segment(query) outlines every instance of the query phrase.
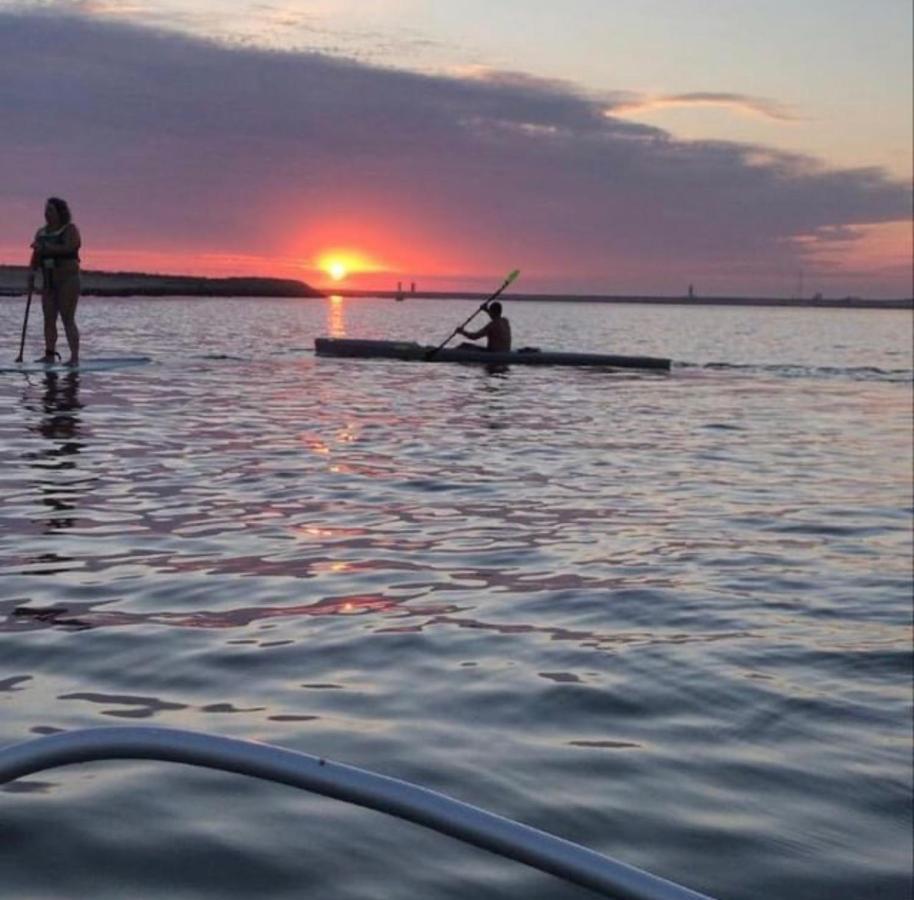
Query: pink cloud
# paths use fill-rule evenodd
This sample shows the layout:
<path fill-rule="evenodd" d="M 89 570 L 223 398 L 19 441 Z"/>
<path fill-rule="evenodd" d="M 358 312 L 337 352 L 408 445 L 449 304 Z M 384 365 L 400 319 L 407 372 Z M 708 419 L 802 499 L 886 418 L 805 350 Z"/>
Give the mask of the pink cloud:
<path fill-rule="evenodd" d="M 787 123 L 801 121 L 801 117 L 783 105 L 775 101 L 765 98 L 736 93 L 718 92 L 694 92 L 689 93 L 658 95 L 629 95 L 611 104 L 606 115 L 621 116 L 636 114 L 662 108 L 677 107 L 716 107 L 729 109 L 741 114 L 756 116 L 775 121 Z"/>

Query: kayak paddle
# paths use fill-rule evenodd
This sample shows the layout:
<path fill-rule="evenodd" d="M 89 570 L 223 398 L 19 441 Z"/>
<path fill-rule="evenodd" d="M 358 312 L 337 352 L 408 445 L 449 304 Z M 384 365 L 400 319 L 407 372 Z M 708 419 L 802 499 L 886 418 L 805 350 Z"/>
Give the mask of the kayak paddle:
<path fill-rule="evenodd" d="M 473 314 L 461 325 L 452 332 L 444 342 L 437 347 L 429 351 L 426 355 L 426 360 L 430 360 L 434 356 L 449 343 L 452 338 L 463 328 L 480 312 L 486 309 L 488 304 L 497 298 L 520 274 L 520 270 L 515 269 L 507 278 L 497 291 L 487 298 Z"/>

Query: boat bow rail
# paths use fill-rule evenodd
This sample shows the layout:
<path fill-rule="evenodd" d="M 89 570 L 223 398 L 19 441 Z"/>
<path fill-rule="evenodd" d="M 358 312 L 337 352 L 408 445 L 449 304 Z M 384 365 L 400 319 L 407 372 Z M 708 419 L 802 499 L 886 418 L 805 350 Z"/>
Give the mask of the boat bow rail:
<path fill-rule="evenodd" d="M 576 844 L 408 782 L 279 747 L 191 731 L 153 727 L 89 728 L 41 737 L 0 749 L 0 784 L 45 770 L 71 764 L 105 760 L 153 760 L 188 764 L 277 782 L 393 815 L 523 863 L 606 896 L 626 900 L 710 900 L 702 895 Z"/>

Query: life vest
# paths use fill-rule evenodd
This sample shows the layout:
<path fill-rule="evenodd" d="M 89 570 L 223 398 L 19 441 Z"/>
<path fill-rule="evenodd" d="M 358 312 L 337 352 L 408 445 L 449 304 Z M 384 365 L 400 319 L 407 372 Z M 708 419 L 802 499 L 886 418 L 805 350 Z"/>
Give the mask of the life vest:
<path fill-rule="evenodd" d="M 60 247 L 65 243 L 64 233 L 73 223 L 68 223 L 53 231 L 46 226 L 39 229 L 36 235 L 36 240 L 44 247 Z M 52 269 L 57 261 L 72 260 L 79 262 L 79 255 L 77 250 L 63 254 L 57 254 L 53 257 L 42 255 L 39 248 L 43 269 Z"/>

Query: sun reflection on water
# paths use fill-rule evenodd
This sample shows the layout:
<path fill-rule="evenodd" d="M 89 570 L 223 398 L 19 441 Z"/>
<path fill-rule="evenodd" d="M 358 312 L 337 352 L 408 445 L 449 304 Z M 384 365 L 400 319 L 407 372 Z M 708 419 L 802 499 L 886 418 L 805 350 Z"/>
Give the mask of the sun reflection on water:
<path fill-rule="evenodd" d="M 332 295 L 328 297 L 327 310 L 327 328 L 329 336 L 335 338 L 341 338 L 347 335 L 345 312 L 345 303 L 344 298 L 340 295 Z"/>

